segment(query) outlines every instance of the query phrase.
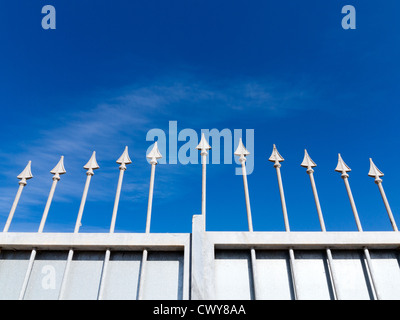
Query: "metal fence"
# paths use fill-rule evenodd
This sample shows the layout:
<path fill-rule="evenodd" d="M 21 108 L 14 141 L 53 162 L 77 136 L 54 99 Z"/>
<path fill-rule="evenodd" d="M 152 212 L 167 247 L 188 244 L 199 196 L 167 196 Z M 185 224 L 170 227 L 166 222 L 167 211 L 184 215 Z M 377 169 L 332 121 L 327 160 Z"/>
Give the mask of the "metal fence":
<path fill-rule="evenodd" d="M 75 226 L 74 233 L 42 233 L 57 185 L 65 171 L 63 157 L 52 171 L 53 182 L 37 233 L 8 232 L 11 223 L 24 187 L 32 177 L 30 161 L 18 177 L 19 187 L 3 231 L 0 235 L 0 299 L 197 299 L 400 299 L 400 278 L 399 255 L 400 235 L 382 185 L 382 173 L 371 160 L 369 175 L 375 179 L 393 228 L 393 232 L 364 232 L 362 228 L 349 183 L 349 169 L 339 154 L 337 169 L 343 179 L 357 226 L 359 232 L 327 232 L 324 221 L 313 175 L 315 164 L 306 151 L 302 165 L 309 176 L 321 228 L 321 232 L 294 232 L 290 230 L 280 169 L 283 158 L 274 145 L 270 160 L 276 170 L 286 232 L 254 232 L 253 228 L 245 162 L 248 153 L 241 140 L 235 152 L 241 162 L 249 232 L 210 232 L 205 230 L 206 208 L 206 160 L 210 147 L 203 135 L 198 146 L 202 160 L 202 214 L 193 216 L 192 234 L 150 234 L 151 211 L 157 159 L 162 157 L 155 143 L 149 155 L 151 169 L 146 228 L 145 233 L 114 233 L 116 218 L 124 173 L 130 161 L 127 147 L 118 161 L 120 171 L 109 233 L 79 233 L 83 213 L 91 179 L 98 166 L 94 151 L 91 158 L 84 167 L 87 171 L 87 178 Z"/>

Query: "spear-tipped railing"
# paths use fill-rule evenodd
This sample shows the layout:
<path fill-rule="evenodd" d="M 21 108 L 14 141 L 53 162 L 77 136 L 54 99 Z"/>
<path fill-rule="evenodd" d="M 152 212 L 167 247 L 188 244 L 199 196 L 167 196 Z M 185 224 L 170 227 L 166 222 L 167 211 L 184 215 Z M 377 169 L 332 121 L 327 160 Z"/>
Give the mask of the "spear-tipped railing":
<path fill-rule="evenodd" d="M 84 209 L 89 188 L 92 176 L 94 175 L 94 170 L 98 169 L 99 166 L 96 160 L 96 152 L 94 151 L 90 159 L 84 167 L 87 171 L 86 174 L 87 176 L 82 197 L 80 206 L 75 226 L 74 233 L 78 233 L 81 225 L 81 222 Z M 70 248 L 68 255 L 65 269 L 64 270 L 64 274 L 62 279 L 61 286 L 59 294 L 59 299 L 63 298 L 65 293 L 65 289 L 69 273 L 71 263 L 74 254 L 74 250 Z"/>
<path fill-rule="evenodd" d="M 196 148 L 196 149 L 200 150 L 202 167 L 202 197 L 201 206 L 202 210 L 201 210 L 204 221 L 204 227 L 206 230 L 206 170 L 208 150 L 212 149 L 211 148 L 206 139 L 204 134 L 203 132 L 201 138 L 200 142 Z"/>
<path fill-rule="evenodd" d="M 239 161 L 241 165 L 248 225 L 249 232 L 253 233 L 253 226 L 246 166 L 246 158 L 250 153 L 245 147 L 241 138 L 234 155 L 239 157 Z M 152 149 L 146 156 L 150 161 L 151 168 L 145 234 L 150 234 L 151 219 L 156 165 L 162 156 L 155 141 Z M 327 232 L 314 177 L 314 169 L 317 165 L 311 158 L 306 149 L 301 165 L 305 169 L 309 177 L 322 233 Z M 94 151 L 91 157 L 84 167 L 87 176 L 75 225 L 74 233 L 78 233 L 80 228 L 91 180 L 95 170 L 99 168 L 96 158 L 96 154 Z M 281 173 L 281 162 L 285 161 L 278 151 L 274 144 L 270 159 L 276 171 L 284 221 L 285 231 L 290 232 L 289 221 Z M 57 185 L 61 175 L 67 172 L 64 167 L 64 159 L 63 155 L 51 172 L 53 180 L 37 233 L 42 233 L 44 228 Z M 119 164 L 119 175 L 109 233 L 114 233 L 123 179 L 127 164 L 132 163 L 128 153 L 128 146 L 116 162 Z M 344 182 L 358 231 L 363 232 L 359 216 L 349 182 L 350 167 L 345 163 L 339 153 L 338 162 L 335 171 L 339 172 Z M 206 169 L 208 152 L 211 148 L 203 133 L 200 142 L 196 148 L 201 151 L 202 175 L 201 209 L 205 230 L 206 212 Z M 21 181 L 19 181 L 19 187 L 4 227 L 3 232 L 8 232 L 24 187 L 27 185 L 27 181 L 33 177 L 31 171 L 31 160 L 17 178 Z M 382 184 L 383 172 L 379 170 L 370 158 L 370 168 L 368 175 L 373 178 L 378 187 L 393 229 L 397 232 L 398 228 Z M 375 272 L 368 247 L 363 247 L 363 251 L 366 262 L 366 268 L 371 285 L 373 298 L 382 299 L 377 285 Z M 139 284 L 137 294 L 137 299 L 144 299 L 144 286 L 146 278 L 146 266 L 148 255 L 147 247 L 143 251 L 139 274 Z M 326 252 L 334 298 L 340 300 L 341 294 L 337 287 L 337 275 L 335 271 L 331 249 L 326 247 Z M 28 285 L 37 253 L 36 246 L 32 249 L 19 297 L 22 300 L 26 295 Z M 290 271 L 295 299 L 299 299 L 298 276 L 294 251 L 289 245 Z M 260 296 L 256 254 L 255 248 L 251 246 L 251 266 L 254 289 L 254 296 L 257 300 Z M 106 245 L 106 249 L 98 294 L 98 299 L 102 299 L 104 295 L 105 282 L 110 256 L 110 247 Z M 74 249 L 70 247 L 59 293 L 59 300 L 64 297 L 70 266 L 73 259 Z"/>
<path fill-rule="evenodd" d="M 123 153 L 116 162 L 120 164 L 119 169 L 120 170 L 115 199 L 114 204 L 111 223 L 110 228 L 110 233 L 114 233 L 117 213 L 118 209 L 121 191 L 124 173 L 126 169 L 126 165 L 132 163 L 128 153 L 128 147 L 126 146 Z M 105 255 L 100 283 L 100 286 L 98 295 L 98 299 L 102 299 L 104 294 L 105 280 L 107 274 L 109 259 L 111 254 L 109 249 L 107 249 Z"/>
<path fill-rule="evenodd" d="M 121 191 L 124 174 L 126 167 L 127 164 L 131 164 L 132 162 L 129 156 L 128 152 L 128 148 L 126 145 L 124 152 L 116 162 L 120 164 L 119 169 L 120 170 L 115 199 L 113 211 L 112 215 L 112 219 L 110 227 L 110 233 L 114 233 L 115 227 L 116 219 L 119 203 Z"/>
<path fill-rule="evenodd" d="M 383 201 L 390 220 L 392 227 L 394 231 L 398 231 L 398 228 L 396 223 L 391 209 L 384 190 L 381 177 L 384 176 L 383 172 L 378 169 L 373 162 L 371 158 L 370 159 L 370 169 L 368 175 L 371 177 L 375 178 L 375 183 L 376 183 L 378 187 Z"/>
<path fill-rule="evenodd" d="M 288 219 L 287 209 L 282 180 L 280 169 L 282 165 L 279 163 L 284 161 L 284 158 L 280 154 L 277 149 L 274 143 L 272 153 L 268 161 L 274 162 L 274 166 L 276 170 L 279 189 L 281 201 L 283 215 L 284 217 L 284 221 L 286 232 L 290 232 L 289 220 Z M 295 259 L 293 248 L 289 248 L 289 253 L 291 272 L 293 286 L 295 299 L 298 299 L 298 292 L 296 278 L 297 278 L 296 274 Z"/>
<path fill-rule="evenodd" d="M 3 232 L 8 232 L 9 228 L 15 212 L 17 206 L 21 196 L 23 189 L 27 184 L 27 180 L 28 180 L 34 177 L 33 176 L 31 172 L 31 162 L 30 160 L 25 168 L 17 177 L 20 181 L 19 182 L 19 187 L 12 206 L 7 220 L 5 226 L 3 230 Z"/>
<path fill-rule="evenodd" d="M 274 166 L 276 170 L 281 203 L 284 219 L 285 230 L 289 232 L 290 230 L 289 222 L 288 218 L 287 209 L 284 192 L 281 174 L 280 170 L 281 166 L 280 162 L 284 162 L 284 158 L 280 155 L 277 149 L 275 144 L 274 143 L 272 153 L 269 159 L 270 162 L 274 162 Z"/>
<path fill-rule="evenodd" d="M 46 204 L 42 217 L 38 231 L 38 233 L 42 233 L 44 228 L 47 217 L 53 198 L 57 184 L 60 179 L 60 175 L 67 173 L 64 167 L 64 158 L 62 155 L 61 158 L 55 167 L 50 171 L 53 175 L 52 181 L 53 180 L 49 195 Z M 20 291 L 19 299 L 21 300 L 24 298 L 29 280 L 32 270 L 37 251 L 36 249 L 33 249 L 30 257 L 27 270 L 24 279 L 22 287 Z"/>
<path fill-rule="evenodd" d="M 323 216 L 318 194 L 314 177 L 314 169 L 312 169 L 318 165 L 311 159 L 306 149 L 303 161 L 300 166 L 307 168 L 307 173 L 309 176 L 314 198 L 321 227 L 322 232 L 326 232 L 326 229 Z M 338 284 L 336 273 L 334 269 L 333 263 L 333 259 L 332 254 L 330 248 L 327 248 L 326 251 L 331 279 L 334 297 L 336 299 L 341 299 L 337 289 L 337 282 Z"/>
<path fill-rule="evenodd" d="M 157 160 L 163 157 L 158 149 L 157 142 L 155 142 L 153 147 L 147 156 L 148 159 L 150 159 L 151 169 L 150 181 L 149 192 L 148 204 L 147 213 L 146 226 L 145 233 L 148 234 L 150 233 L 150 229 L 152 206 L 153 197 L 155 174 L 155 169 L 157 164 Z M 148 254 L 148 249 L 143 250 L 140 272 L 139 285 L 138 300 L 142 300 L 144 295 L 144 286 L 146 275 L 146 266 Z"/>
<path fill-rule="evenodd" d="M 348 172 L 352 171 L 349 166 L 344 162 L 340 154 L 338 154 L 338 163 L 335 171 L 342 173 L 341 176 L 344 182 L 351 206 L 358 230 L 359 232 L 363 232 L 357 209 L 355 203 L 350 186 L 350 185 L 348 180 L 349 176 Z M 376 277 L 370 255 L 368 248 L 364 248 L 364 253 L 367 263 L 367 265 L 371 279 L 373 291 L 375 298 L 379 300 L 381 299 L 376 283 Z"/>
<path fill-rule="evenodd" d="M 243 180 L 246 206 L 247 216 L 248 222 L 249 232 L 253 232 L 253 227 L 251 211 L 250 200 L 248 186 L 247 177 L 247 173 L 245 164 L 246 160 L 246 156 L 250 154 L 250 153 L 245 147 L 242 142 L 242 140 L 240 137 L 239 143 L 234 155 L 239 156 L 239 162 L 241 163 Z M 256 259 L 256 253 L 254 248 L 251 248 L 250 252 L 251 254 L 251 261 L 253 281 L 255 299 L 257 300 L 259 296 L 258 287 L 258 279 Z"/>

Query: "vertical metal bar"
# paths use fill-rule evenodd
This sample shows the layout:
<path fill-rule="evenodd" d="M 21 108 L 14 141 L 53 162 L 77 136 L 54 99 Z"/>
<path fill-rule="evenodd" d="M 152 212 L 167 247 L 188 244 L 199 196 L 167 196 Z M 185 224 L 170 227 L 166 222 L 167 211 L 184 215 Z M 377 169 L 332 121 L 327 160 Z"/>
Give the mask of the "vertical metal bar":
<path fill-rule="evenodd" d="M 11 209 L 7 220 L 5 226 L 3 230 L 3 232 L 8 232 L 9 228 L 15 212 L 17 206 L 22 192 L 24 187 L 26 183 L 26 181 L 24 185 L 21 181 L 15 198 Z"/>
<path fill-rule="evenodd" d="M 242 166 L 242 173 L 244 186 L 245 196 L 246 206 L 248 221 L 249 231 L 253 233 L 253 227 L 251 210 L 250 203 L 248 187 L 247 178 L 247 174 L 245 164 L 246 159 L 243 157 L 244 158 L 241 162 Z M 252 272 L 253 280 L 254 292 L 254 296 L 255 300 L 259 299 L 260 296 L 258 290 L 258 277 L 257 266 L 256 253 L 254 248 L 251 248 L 251 258 Z"/>
<path fill-rule="evenodd" d="M 149 191 L 148 206 L 147 213 L 146 226 L 145 233 L 148 234 L 150 233 L 151 215 L 153 195 L 154 184 L 155 172 L 155 167 L 157 162 L 156 161 L 152 163 L 151 164 L 151 169 L 150 184 Z M 144 292 L 144 286 L 146 270 L 146 264 L 147 260 L 148 252 L 145 248 L 143 251 L 141 265 L 140 264 L 140 268 L 139 287 L 137 300 L 142 300 L 143 298 Z"/>
<path fill-rule="evenodd" d="M 24 279 L 22 287 L 20 292 L 19 299 L 19 300 L 23 300 L 25 295 L 31 272 L 33 267 L 33 265 L 36 255 L 36 249 L 33 249 L 31 253 L 29 261 L 28 266 Z"/>
<path fill-rule="evenodd" d="M 313 173 L 314 173 L 313 167 L 317 166 L 316 164 L 310 157 L 306 149 L 303 161 L 300 166 L 307 168 L 307 173 L 309 176 L 314 198 L 319 219 L 322 232 L 326 232 L 326 229 L 321 207 L 318 194 L 314 177 Z M 337 279 L 333 264 L 333 259 L 331 250 L 327 247 L 326 252 L 328 263 L 328 267 L 330 275 L 330 280 L 332 285 L 334 298 L 336 301 L 339 297 L 338 295 L 337 284 Z"/>
<path fill-rule="evenodd" d="M 157 142 L 155 142 L 153 148 L 150 152 L 146 157 L 150 159 L 151 169 L 150 181 L 149 192 L 147 214 L 145 234 L 149 234 L 150 232 L 151 217 L 154 187 L 155 174 L 155 170 L 157 163 L 157 159 L 163 158 L 158 149 Z M 146 268 L 148 253 L 147 249 L 144 249 L 143 252 L 141 265 L 140 270 L 139 286 L 138 295 L 138 300 L 142 300 L 144 293 L 144 285 L 146 276 Z"/>
<path fill-rule="evenodd" d="M 148 206 L 147 212 L 146 227 L 145 232 L 148 233 L 150 232 L 151 216 L 152 208 L 153 192 L 154 186 L 155 170 L 156 164 L 151 164 L 151 174 L 149 191 Z"/>
<path fill-rule="evenodd" d="M 94 151 L 89 161 L 84 167 L 87 171 L 86 174 L 87 176 L 82 197 L 74 230 L 75 234 L 79 232 L 80 227 L 83 213 L 91 180 L 91 179 L 94 174 L 93 170 L 100 168 L 96 160 L 96 152 Z M 64 297 L 66 285 L 68 279 L 70 267 L 74 254 L 74 250 L 70 248 L 68 255 L 66 265 L 63 276 L 61 285 L 58 299 L 60 300 Z"/>
<path fill-rule="evenodd" d="M 114 233 L 115 228 L 116 218 L 119 203 L 122 184 L 124 173 L 126 169 L 126 167 L 124 163 L 120 165 L 120 170 L 116 193 L 112 217 L 110 228 L 110 233 Z M 105 283 L 105 278 L 107 274 L 109 260 L 110 258 L 110 251 L 111 250 L 107 249 L 105 255 L 100 283 L 99 291 L 98 296 L 98 300 L 102 300 L 103 298 Z"/>
<path fill-rule="evenodd" d="M 46 220 L 49 210 L 54 194 L 57 183 L 60 178 L 55 176 L 54 178 L 53 176 L 53 181 L 47 202 L 44 211 L 41 222 L 39 228 L 38 233 L 42 233 L 43 231 Z M 31 253 L 31 254 L 28 266 L 20 293 L 19 299 L 21 300 L 24 298 L 29 280 L 32 271 L 34 260 L 36 256 L 36 249 L 33 249 Z"/>
<path fill-rule="evenodd" d="M 293 248 L 289 248 L 290 265 L 291 271 L 292 280 L 293 284 L 294 296 L 295 300 L 297 300 L 299 299 L 298 288 L 296 278 L 296 271 L 294 251 Z M 290 232 L 289 230 L 288 232 Z"/>
<path fill-rule="evenodd" d="M 248 222 L 249 231 L 252 232 L 253 232 L 253 227 L 251 210 L 250 203 L 248 186 L 247 179 L 247 174 L 245 164 L 245 159 L 246 161 L 245 157 L 244 160 L 241 160 L 242 172 L 244 188 L 245 197 L 246 207 Z"/>
<path fill-rule="evenodd" d="M 277 176 L 279 189 L 281 202 L 284 219 L 285 230 L 290 233 L 290 229 L 288 217 L 286 203 L 285 198 L 282 181 L 280 169 L 280 163 L 279 165 L 275 165 Z"/>
<path fill-rule="evenodd" d="M 205 223 L 206 221 L 206 166 L 207 158 L 206 154 L 202 154 L 201 156 L 202 168 L 202 195 L 201 206 L 201 210 Z M 204 224 L 205 230 L 206 228 L 206 223 Z"/>
<path fill-rule="evenodd" d="M 107 249 L 105 255 L 102 271 L 100 283 L 98 295 L 98 300 L 102 300 L 104 296 L 105 284 L 105 279 L 107 274 L 109 261 L 110 259 L 110 251 L 111 250 Z"/>
<path fill-rule="evenodd" d="M 377 184 L 380 191 L 381 196 L 384 202 L 385 207 L 387 212 L 388 213 L 391 224 L 394 231 L 398 231 L 398 228 L 396 223 L 391 209 L 388 201 L 384 190 L 382 184 L 382 182 L 378 182 Z"/>
<path fill-rule="evenodd" d="M 251 248 L 250 250 L 251 260 L 252 272 L 254 291 L 254 299 L 259 301 L 260 297 L 258 286 L 259 281 L 258 280 L 258 274 L 257 263 L 256 252 L 254 248 Z"/>
<path fill-rule="evenodd" d="M 138 300 L 143 300 L 144 292 L 144 287 L 146 276 L 146 265 L 148 254 L 147 248 L 143 250 L 141 265 L 140 270 L 139 286 L 138 295 Z"/>
<path fill-rule="evenodd" d="M 333 258 L 330 247 L 329 249 L 328 247 L 326 250 L 326 252 L 328 260 L 328 266 L 330 271 L 331 281 L 333 289 L 334 298 L 335 300 L 339 300 L 341 299 L 339 291 L 337 285 L 338 282 L 337 275 L 334 268 L 333 262 Z"/>
<path fill-rule="evenodd" d="M 62 155 L 61 158 L 57 165 L 53 168 L 50 172 L 54 175 L 52 179 L 53 180 L 49 195 L 46 204 L 38 231 L 38 233 L 42 233 L 44 228 L 44 227 L 50 207 L 54 194 L 57 184 L 60 179 L 60 175 L 64 174 L 66 173 L 63 162 L 64 157 Z M 36 256 L 36 249 L 34 248 L 31 253 L 31 254 L 28 266 L 20 293 L 19 298 L 21 300 L 24 298 L 29 280 L 32 270 L 34 261 Z"/>
<path fill-rule="evenodd" d="M 125 167 L 121 167 L 120 169 L 118 182 L 116 194 L 113 211 L 112 216 L 112 218 L 110 228 L 110 233 L 114 233 L 115 230 L 116 218 L 117 213 L 119 204 L 121 190 L 123 179 L 124 173 L 126 169 Z"/>
<path fill-rule="evenodd" d="M 70 268 L 74 253 L 74 249 L 70 249 L 68 253 L 68 255 L 66 265 L 64 272 L 63 278 L 61 284 L 60 290 L 58 298 L 60 300 L 64 298 L 66 287 L 68 277 Z"/>
<path fill-rule="evenodd" d="M 27 165 L 23 171 L 16 177 L 21 180 L 19 182 L 19 187 L 15 198 L 12 206 L 7 220 L 5 226 L 3 230 L 3 232 L 8 232 L 10 225 L 12 220 L 21 195 L 24 187 L 27 183 L 27 180 L 32 178 L 33 176 L 31 172 L 31 161 L 29 161 Z"/>
<path fill-rule="evenodd" d="M 48 199 L 44 210 L 42 218 L 40 224 L 39 228 L 38 233 L 42 233 L 44 228 L 45 223 L 47 219 L 47 217 L 52 201 L 57 184 L 59 178 L 54 177 Z"/>
<path fill-rule="evenodd" d="M 91 178 L 94 175 L 88 173 L 87 176 L 83 193 L 80 206 L 78 213 L 77 219 L 74 230 L 74 233 L 78 233 L 80 228 L 81 224 L 82 217 L 86 201 L 89 187 L 90 186 Z"/>
<path fill-rule="evenodd" d="M 359 217 L 358 213 L 354 200 L 351 190 L 348 180 L 348 175 L 344 177 L 343 178 L 351 206 L 352 210 L 356 223 L 358 231 L 361 232 L 363 231 L 361 223 Z"/>
<path fill-rule="evenodd" d="M 246 166 L 245 165 L 246 160 L 246 156 L 250 154 L 243 144 L 242 140 L 240 137 L 238 146 L 233 155 L 239 156 L 239 161 L 241 164 L 243 181 L 245 197 L 246 209 L 248 222 L 249 232 L 253 232 L 253 227 L 251 210 L 249 192 L 248 187 Z M 251 248 L 250 254 L 251 256 L 251 267 L 253 280 L 254 292 L 254 297 L 256 301 L 259 298 L 258 285 L 258 277 L 257 268 L 256 253 L 254 248 Z"/>
<path fill-rule="evenodd" d="M 307 171 L 309 174 L 310 179 L 312 187 L 314 197 L 321 227 L 322 232 L 326 232 L 326 229 L 321 208 L 317 191 L 313 174 L 313 170 L 311 168 L 312 172 Z M 339 299 L 339 294 L 337 288 L 337 277 L 334 268 L 333 263 L 333 259 L 331 251 L 328 247 L 326 250 L 326 252 L 328 260 L 328 266 L 330 271 L 332 287 L 333 289 L 334 298 L 335 300 Z"/>
<path fill-rule="evenodd" d="M 87 176 L 83 194 L 75 226 L 74 233 L 78 233 L 81 225 L 81 221 L 85 204 L 89 187 L 91 179 L 91 178 L 93 174 L 87 174 Z M 66 284 L 68 277 L 69 273 L 70 265 L 72 261 L 74 253 L 74 249 L 70 249 L 68 255 L 63 277 L 62 281 L 59 295 L 59 299 L 62 299 L 64 295 L 65 291 Z"/>
<path fill-rule="evenodd" d="M 375 296 L 376 299 L 381 300 L 382 300 L 380 293 L 378 290 L 377 281 L 376 283 L 376 278 L 375 274 L 376 274 L 370 255 L 369 249 L 368 248 L 364 248 L 364 254 L 366 258 L 368 270 L 369 271 L 372 283 L 373 292 Z"/>
<path fill-rule="evenodd" d="M 115 228 L 116 218 L 120 197 L 124 173 L 126 169 L 126 164 L 132 163 L 128 153 L 128 148 L 126 145 L 124 152 L 116 162 L 120 164 L 119 169 L 120 170 L 115 199 L 113 210 L 111 223 L 110 228 L 110 233 L 114 233 Z M 110 261 L 110 251 L 111 250 L 107 249 L 105 255 L 101 277 L 99 286 L 98 297 L 98 301 L 103 299 L 105 284 L 105 279 L 107 274 L 109 259 Z"/>
<path fill-rule="evenodd" d="M 325 224 L 324 220 L 320 203 L 319 198 L 314 179 L 313 172 L 310 172 L 309 175 L 313 193 L 316 206 L 319 219 L 321 227 L 321 229 L 324 233 L 326 230 Z M 308 169 L 307 172 L 308 174 Z"/>
<path fill-rule="evenodd" d="M 276 169 L 278 183 L 283 214 L 285 227 L 286 232 L 290 232 L 290 229 L 288 217 L 285 197 L 280 169 L 281 165 L 280 162 L 284 161 L 283 157 L 279 153 L 275 145 L 273 145 L 273 150 L 271 155 L 268 161 L 274 162 L 274 166 Z M 298 300 L 298 291 L 296 277 L 297 279 L 296 272 L 295 257 L 294 253 L 293 248 L 289 248 L 289 253 L 291 272 L 293 286 L 295 299 Z"/>
<path fill-rule="evenodd" d="M 246 160 L 244 156 L 241 161 L 242 167 L 242 172 L 244 187 L 246 206 L 249 230 L 251 232 L 253 232 L 253 227 L 251 211 L 249 195 L 247 180 L 247 174 L 245 164 Z M 254 291 L 254 296 L 255 300 L 259 299 L 258 284 L 258 275 L 257 268 L 256 253 L 254 248 L 251 248 L 251 262 L 252 272 Z"/>
<path fill-rule="evenodd" d="M 203 132 L 199 145 L 195 148 L 199 150 L 200 150 L 202 167 L 202 199 L 201 203 L 202 211 L 202 215 L 205 223 L 204 224 L 204 231 L 206 231 L 206 173 L 207 157 L 208 153 L 207 150 L 212 149 L 206 140 L 204 133 Z"/>
<path fill-rule="evenodd" d="M 333 259 L 331 251 L 328 247 L 326 251 L 331 278 L 332 288 L 333 286 L 333 292 L 335 300 L 340 299 L 339 294 L 337 288 L 337 278 L 336 273 L 334 269 L 333 263 Z M 313 174 L 313 172 L 310 172 L 309 175 L 311 183 L 315 201 L 319 218 L 322 232 L 326 232 L 326 229 L 320 204 L 318 195 L 317 191 Z"/>
<path fill-rule="evenodd" d="M 367 264 L 367 265 L 372 282 L 373 293 L 375 298 L 381 301 L 381 297 L 376 284 L 375 278 L 376 278 L 372 264 L 368 248 L 364 248 L 364 254 L 366 258 Z M 348 180 L 348 175 L 344 177 L 343 177 L 349 198 L 353 212 L 354 216 L 356 220 L 357 227 L 359 232 L 363 232 L 363 230 L 359 218 L 357 210 Z"/>
<path fill-rule="evenodd" d="M 397 226 L 391 209 L 384 190 L 381 177 L 384 176 L 383 172 L 379 170 L 373 162 L 371 158 L 370 159 L 370 169 L 368 175 L 369 176 L 375 178 L 375 182 L 378 186 L 381 196 L 383 201 L 390 220 L 392 227 L 394 231 L 398 231 L 398 227 Z"/>
<path fill-rule="evenodd" d="M 357 209 L 355 203 L 348 180 L 349 175 L 346 173 L 352 171 L 344 162 L 339 153 L 339 158 L 337 167 L 336 167 L 335 171 L 343 173 L 341 175 L 344 182 L 349 199 L 358 230 L 359 232 L 363 232 Z M 375 277 L 376 278 L 373 268 L 368 248 L 364 248 L 364 254 L 366 258 L 367 262 L 367 266 L 372 282 L 371 284 L 373 289 L 374 298 L 380 300 L 381 298 L 380 294 L 376 285 Z"/>

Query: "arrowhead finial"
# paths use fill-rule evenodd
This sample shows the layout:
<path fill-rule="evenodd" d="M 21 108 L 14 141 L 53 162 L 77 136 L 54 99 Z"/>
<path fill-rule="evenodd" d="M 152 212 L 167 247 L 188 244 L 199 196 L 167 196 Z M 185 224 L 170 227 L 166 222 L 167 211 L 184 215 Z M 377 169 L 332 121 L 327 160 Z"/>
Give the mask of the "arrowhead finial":
<path fill-rule="evenodd" d="M 340 153 L 338 155 L 338 163 L 336 168 L 335 171 L 343 173 L 342 174 L 342 178 L 347 177 L 348 177 L 347 171 L 348 172 L 352 171 L 351 170 L 346 164 L 343 160 Z"/>
<path fill-rule="evenodd" d="M 156 141 L 152 149 L 146 157 L 149 159 L 151 164 L 157 164 L 157 159 L 163 158 L 158 148 L 157 141 Z"/>
<path fill-rule="evenodd" d="M 245 147 L 243 144 L 242 140 L 240 137 L 238 146 L 234 154 L 234 155 L 239 156 L 239 161 L 241 161 L 241 162 L 246 159 L 245 156 L 250 154 L 250 153 Z"/>
<path fill-rule="evenodd" d="M 84 167 L 84 169 L 88 169 L 87 174 L 94 174 L 93 170 L 100 168 L 96 160 L 96 153 L 94 150 L 91 157 Z"/>
<path fill-rule="evenodd" d="M 307 172 L 313 172 L 313 170 L 312 168 L 317 166 L 315 162 L 311 159 L 306 149 L 305 148 L 305 153 L 303 161 L 301 164 L 302 167 L 306 167 L 307 168 Z"/>
<path fill-rule="evenodd" d="M 132 163 L 132 162 L 129 156 L 128 151 L 128 146 L 126 146 L 124 151 L 123 153 L 116 162 L 122 165 L 119 167 L 122 169 L 127 167 L 124 165 L 128 164 Z"/>
<path fill-rule="evenodd" d="M 273 150 L 271 155 L 268 161 L 275 162 L 274 167 L 277 166 L 281 167 L 279 162 L 285 161 L 284 160 L 284 159 L 279 153 L 277 149 L 275 144 L 273 144 Z"/>
<path fill-rule="evenodd" d="M 368 176 L 373 177 L 375 178 L 375 182 L 378 183 L 378 182 L 382 182 L 382 178 L 381 180 L 380 177 L 384 176 L 383 172 L 378 169 L 374 163 L 373 162 L 371 157 L 370 160 L 370 169 L 368 175 Z"/>
<path fill-rule="evenodd" d="M 59 161 L 55 167 L 50 171 L 54 175 L 53 179 L 60 179 L 60 175 L 66 173 L 66 171 L 64 167 L 64 156 L 61 156 L 60 160 Z"/>
<path fill-rule="evenodd" d="M 31 172 L 31 161 L 29 161 L 27 165 L 24 169 L 17 177 L 17 178 L 21 180 L 20 183 L 25 184 L 26 184 L 26 180 L 31 179 L 33 176 Z"/>
<path fill-rule="evenodd" d="M 201 155 L 206 155 L 208 154 L 207 150 L 211 149 L 211 147 L 208 143 L 205 137 L 204 133 L 202 133 L 201 139 L 199 144 L 196 148 L 196 149 L 201 150 Z"/>

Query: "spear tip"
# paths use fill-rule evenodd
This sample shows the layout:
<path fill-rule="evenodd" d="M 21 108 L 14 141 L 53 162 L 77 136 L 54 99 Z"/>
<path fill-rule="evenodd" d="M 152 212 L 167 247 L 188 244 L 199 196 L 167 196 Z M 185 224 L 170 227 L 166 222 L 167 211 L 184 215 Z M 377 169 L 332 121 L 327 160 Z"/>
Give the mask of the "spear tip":
<path fill-rule="evenodd" d="M 157 141 L 155 141 L 155 142 L 152 149 L 146 157 L 150 159 L 154 159 L 154 160 L 162 158 L 162 155 L 159 150 L 158 147 Z"/>
<path fill-rule="evenodd" d="M 91 158 L 89 160 L 84 167 L 84 169 L 90 170 L 94 170 L 100 168 L 96 160 L 96 151 L 93 151 Z"/>
<path fill-rule="evenodd" d="M 303 162 L 301 164 L 302 167 L 310 168 L 318 166 L 316 164 L 311 158 L 308 153 L 306 149 L 304 150 L 305 152 Z"/>
<path fill-rule="evenodd" d="M 31 170 L 31 161 L 29 161 L 27 165 L 24 169 L 17 177 L 19 179 L 23 179 L 27 180 L 33 178 L 33 176 Z"/>
<path fill-rule="evenodd" d="M 197 149 L 203 151 L 201 152 L 211 149 L 211 147 L 208 143 L 205 137 L 205 135 L 203 132 L 201 138 L 200 142 L 196 148 Z"/>
<path fill-rule="evenodd" d="M 116 162 L 119 164 L 128 164 L 132 163 L 132 162 L 129 156 L 128 151 L 128 146 L 126 146 L 124 151 L 123 153 Z"/>
<path fill-rule="evenodd" d="M 64 165 L 64 156 L 61 156 L 60 160 L 59 161 L 55 167 L 50 171 L 53 174 L 57 175 L 65 174 L 66 172 Z"/>
<path fill-rule="evenodd" d="M 368 176 L 372 177 L 377 178 L 384 176 L 383 172 L 378 169 L 372 160 L 372 158 L 369 158 L 370 162 L 370 169 L 368 175 Z"/>
<path fill-rule="evenodd" d="M 344 173 L 345 172 L 350 172 L 351 170 L 349 166 L 347 166 L 347 165 L 343 160 L 340 153 L 338 155 L 338 163 L 336 168 L 335 171 Z"/>
<path fill-rule="evenodd" d="M 234 151 L 234 155 L 239 156 L 245 156 L 250 154 L 250 153 L 245 147 L 243 143 L 241 137 L 239 140 L 239 143 L 237 148 L 235 152 Z"/>
<path fill-rule="evenodd" d="M 275 144 L 273 144 L 273 150 L 271 155 L 269 159 L 269 161 L 274 162 L 280 162 L 284 161 L 284 159 L 280 154 L 277 149 Z"/>

